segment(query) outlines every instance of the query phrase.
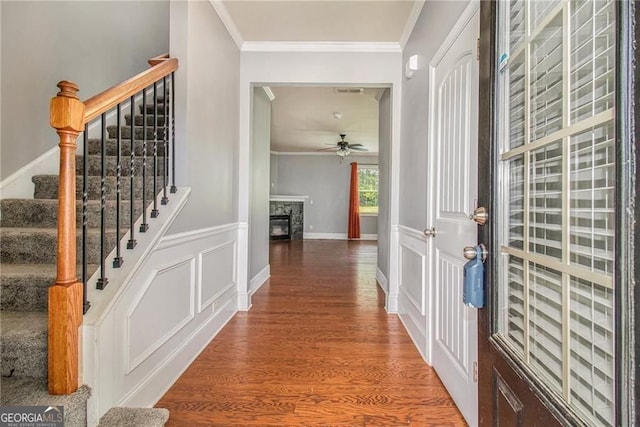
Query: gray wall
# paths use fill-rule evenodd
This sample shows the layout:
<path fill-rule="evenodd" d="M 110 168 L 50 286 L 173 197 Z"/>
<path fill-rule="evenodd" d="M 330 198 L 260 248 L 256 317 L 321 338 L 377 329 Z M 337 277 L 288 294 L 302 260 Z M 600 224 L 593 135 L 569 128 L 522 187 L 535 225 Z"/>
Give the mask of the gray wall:
<path fill-rule="evenodd" d="M 80 99 L 84 100 L 148 68 L 147 59 L 169 51 L 169 1 L 163 1 L 55 1 L 1 1 L 1 80 L 2 108 L 0 154 L 0 180 L 5 178 L 57 145 L 57 138 L 54 131 L 49 125 L 49 101 L 57 92 L 56 84 L 61 80 L 71 80 L 80 86 Z"/>
<path fill-rule="evenodd" d="M 287 155 L 279 154 L 277 161 L 277 193 L 281 195 L 308 195 L 309 199 L 305 202 L 304 231 L 314 233 L 347 233 L 348 204 L 350 179 L 350 163 L 354 161 L 361 163 L 378 163 L 378 158 L 374 156 L 350 156 L 342 163 L 337 155 Z M 361 234 L 377 234 L 377 216 L 361 216 Z"/>
<path fill-rule="evenodd" d="M 431 225 L 426 224 L 428 192 L 427 143 L 429 136 L 428 122 L 429 118 L 429 65 L 434 55 L 469 2 L 468 1 L 429 1 L 425 3 L 414 29 L 403 52 L 403 65 L 411 55 L 419 55 L 419 69 L 412 78 L 403 80 L 402 93 L 401 140 L 400 169 L 400 224 L 416 229 L 421 230 Z"/>
<path fill-rule="evenodd" d="M 278 194 L 277 182 L 278 178 L 278 156 L 271 154 L 270 157 L 270 194 Z"/>
<path fill-rule="evenodd" d="M 386 279 L 389 277 L 390 228 L 389 219 L 389 196 L 390 186 L 389 186 L 391 158 L 391 95 L 389 89 L 385 89 L 379 101 L 379 129 L 378 133 L 379 137 L 379 197 L 378 234 L 378 267 Z"/>
<path fill-rule="evenodd" d="M 270 140 L 271 102 L 261 87 L 254 88 L 252 119 L 251 146 L 251 173 L 250 196 L 249 229 L 249 281 L 269 264 L 269 198 L 270 176 Z"/>
<path fill-rule="evenodd" d="M 238 222 L 238 171 L 239 93 L 240 53 L 209 1 L 172 1 L 170 21 L 171 35 L 170 53 L 180 59 L 180 68 L 176 74 L 176 140 L 177 184 L 191 186 L 192 192 L 189 201 L 171 228 L 170 233 L 182 232 Z"/>

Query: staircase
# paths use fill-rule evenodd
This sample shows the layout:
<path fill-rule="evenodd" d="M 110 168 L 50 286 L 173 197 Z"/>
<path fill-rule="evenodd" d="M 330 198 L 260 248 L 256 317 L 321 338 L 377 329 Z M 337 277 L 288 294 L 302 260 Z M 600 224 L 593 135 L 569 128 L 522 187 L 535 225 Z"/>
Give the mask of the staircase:
<path fill-rule="evenodd" d="M 34 199 L 0 199 L 0 366 L 2 377 L 0 385 L 0 405 L 64 405 L 65 426 L 86 426 L 87 401 L 91 391 L 87 386 L 82 386 L 74 394 L 63 396 L 48 395 L 47 388 L 48 287 L 56 281 L 56 264 L 58 185 L 58 175 L 39 175 L 31 178 L 35 185 Z M 147 179 L 144 188 L 141 175 L 144 146 L 142 139 L 144 117 L 140 114 L 133 117 L 126 115 L 121 131 L 121 152 L 122 160 L 120 193 L 121 197 L 120 238 L 125 237 L 130 227 L 130 194 L 134 194 L 134 222 L 142 213 L 142 197 L 145 190 L 147 205 L 153 203 L 153 142 L 153 114 L 147 115 Z M 103 149 L 101 139 L 89 139 L 87 161 L 88 225 L 87 242 L 88 278 L 100 268 L 101 158 Z M 105 181 L 106 252 L 110 253 L 116 244 L 116 216 L 117 126 L 109 126 L 105 146 L 107 171 Z M 100 421 L 100 426 L 162 426 L 168 418 L 168 411 L 162 409 L 114 408 Z M 81 258 L 83 171 L 83 156 L 76 156 L 76 216 L 78 243 L 78 276 L 82 270 Z M 164 169 L 163 144 L 158 143 L 158 193 L 162 190 Z M 132 124 L 134 136 L 135 176 L 132 187 L 130 180 L 131 167 L 130 163 Z M 157 105 L 146 105 L 147 111 L 164 111 L 165 106 L 161 97 Z M 163 138 L 164 117 L 158 113 L 158 140 Z M 122 251 L 125 262 L 133 262 L 127 256 L 125 244 Z M 140 104 L 139 112 L 146 108 Z"/>

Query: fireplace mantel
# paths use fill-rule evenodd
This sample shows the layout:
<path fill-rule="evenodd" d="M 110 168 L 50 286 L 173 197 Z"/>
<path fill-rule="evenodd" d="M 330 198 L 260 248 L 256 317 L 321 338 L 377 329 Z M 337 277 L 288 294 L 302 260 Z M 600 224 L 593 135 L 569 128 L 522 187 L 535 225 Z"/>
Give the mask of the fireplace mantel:
<path fill-rule="evenodd" d="M 270 195 L 270 201 L 292 202 L 304 202 L 310 197 L 307 195 Z"/>

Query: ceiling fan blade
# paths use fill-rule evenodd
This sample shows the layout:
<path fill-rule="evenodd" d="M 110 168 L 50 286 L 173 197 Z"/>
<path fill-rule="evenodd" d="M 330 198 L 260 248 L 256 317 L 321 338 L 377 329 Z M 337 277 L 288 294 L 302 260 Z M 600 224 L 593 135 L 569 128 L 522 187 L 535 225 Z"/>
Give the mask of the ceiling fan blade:
<path fill-rule="evenodd" d="M 355 143 L 357 144 L 349 144 L 349 147 L 362 147 L 363 145 L 359 143 Z"/>
<path fill-rule="evenodd" d="M 351 146 L 350 149 L 354 151 L 368 151 L 368 149 L 360 147 L 355 147 Z"/>
<path fill-rule="evenodd" d="M 337 147 L 328 147 L 330 148 L 326 148 L 315 150 L 318 151 L 327 151 L 336 150 L 339 148 Z"/>

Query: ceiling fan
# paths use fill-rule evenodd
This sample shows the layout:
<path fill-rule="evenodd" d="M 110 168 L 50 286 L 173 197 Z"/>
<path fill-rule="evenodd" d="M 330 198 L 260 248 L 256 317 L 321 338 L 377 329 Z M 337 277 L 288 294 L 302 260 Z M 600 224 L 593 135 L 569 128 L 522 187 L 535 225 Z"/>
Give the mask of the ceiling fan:
<path fill-rule="evenodd" d="M 330 151 L 335 150 L 336 154 L 341 157 L 345 157 L 349 155 L 353 151 L 359 151 L 363 152 L 368 151 L 362 144 L 351 144 L 345 140 L 346 134 L 340 134 L 341 140 L 335 144 L 326 144 L 328 145 L 332 145 L 332 147 L 316 150 L 319 151 Z"/>

